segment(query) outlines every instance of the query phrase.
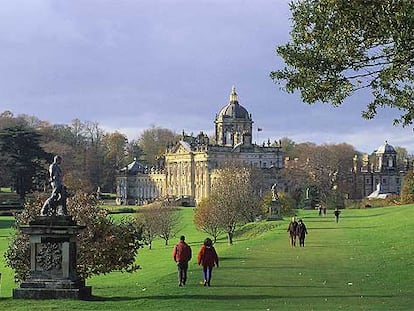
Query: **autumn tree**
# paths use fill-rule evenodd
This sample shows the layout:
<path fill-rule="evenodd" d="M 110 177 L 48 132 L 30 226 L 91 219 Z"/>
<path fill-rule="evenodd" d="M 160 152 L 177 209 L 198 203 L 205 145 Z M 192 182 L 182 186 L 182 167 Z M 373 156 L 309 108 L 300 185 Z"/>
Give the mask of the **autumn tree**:
<path fill-rule="evenodd" d="M 145 242 L 149 247 L 149 249 L 152 249 L 152 243 L 158 235 L 165 240 L 165 245 L 167 245 L 170 238 L 174 236 L 178 230 L 178 228 L 180 217 L 175 207 L 171 206 L 166 202 L 158 201 L 143 207 L 137 214 L 136 219 L 137 223 L 142 227 L 143 233 L 143 237 Z"/>
<path fill-rule="evenodd" d="M 295 154 L 295 150 L 296 142 L 291 139 L 287 137 L 283 137 L 280 141 L 281 145 L 283 149 L 283 153 L 285 157 L 287 157 L 292 160 L 297 157 L 297 154 Z"/>
<path fill-rule="evenodd" d="M 103 145 L 104 159 L 103 167 L 102 182 L 101 187 L 106 190 L 110 192 L 115 192 L 116 186 L 116 181 L 115 179 L 117 171 L 122 168 L 127 164 L 126 159 L 127 154 L 126 153 L 127 142 L 128 142 L 126 135 L 120 133 L 116 131 L 112 133 L 105 133 L 102 141 Z"/>
<path fill-rule="evenodd" d="M 165 241 L 165 245 L 168 245 L 169 240 L 176 235 L 179 230 L 179 225 L 181 218 L 177 208 L 171 205 L 167 202 L 162 202 L 158 208 L 158 232 L 160 237 Z"/>
<path fill-rule="evenodd" d="M 310 143 L 295 144 L 295 150 L 292 151 L 299 157 L 289 161 L 281 175 L 289 190 L 291 197 L 294 198 L 297 204 L 302 200 L 306 189 L 312 189 L 312 199 L 316 198 L 324 204 L 335 204 L 334 202 L 338 200 L 337 204 L 342 204 L 339 199 L 344 197 L 344 193 L 350 193 L 349 174 L 352 168 L 352 161 L 353 157 L 356 152 L 353 146 L 344 143 L 340 144 L 328 144 L 318 145 Z"/>
<path fill-rule="evenodd" d="M 194 210 L 194 223 L 199 230 L 204 232 L 212 236 L 214 244 L 216 242 L 219 235 L 225 232 L 221 225 L 220 213 L 216 210 L 217 206 L 212 202 L 210 198 L 204 198 L 199 202 Z"/>
<path fill-rule="evenodd" d="M 132 272 L 140 268 L 135 263 L 136 256 L 139 248 L 142 246 L 141 239 L 141 228 L 131 219 L 125 219 L 116 222 L 108 216 L 106 211 L 98 208 L 94 198 L 84 193 L 76 193 L 73 197 L 69 198 L 67 207 L 70 215 L 75 219 L 78 224 L 86 226 L 77 236 L 77 271 L 81 277 L 85 279 L 95 275 L 104 274 L 113 271 L 119 271 Z M 17 230 L 10 242 L 7 250 L 5 254 L 6 264 L 15 271 L 15 279 L 20 282 L 24 280 L 29 275 L 30 263 L 30 250 L 28 236 L 19 230 L 20 225 L 26 225 L 38 215 L 46 197 L 37 197 L 37 199 L 27 204 L 23 212 L 16 215 L 16 222 Z"/>
<path fill-rule="evenodd" d="M 90 192 L 94 191 L 94 188 L 90 179 L 88 170 L 85 164 L 86 160 L 87 141 L 79 132 L 73 129 L 71 125 L 62 125 L 60 124 L 40 129 L 44 139 L 43 149 L 54 155 L 59 155 L 63 158 L 62 167 L 64 174 L 64 183 L 70 191 L 76 191 L 80 190 Z"/>
<path fill-rule="evenodd" d="M 362 114 L 363 118 L 372 119 L 377 113 L 378 108 L 389 107 L 398 110 L 401 114 L 393 123 L 405 126 L 412 124 L 414 113 L 414 94 L 413 90 L 414 76 L 413 66 L 414 62 L 414 6 L 412 1 L 402 0 L 355 1 L 343 0 L 295 0 L 290 3 L 293 24 L 290 42 L 277 47 L 277 53 L 285 60 L 285 67 L 270 73 L 271 78 L 277 83 L 285 83 L 283 87 L 287 92 L 299 91 L 304 102 L 310 104 L 317 102 L 330 103 L 335 106 L 342 104 L 347 97 L 359 90 L 370 89 L 372 93 L 372 100 Z"/>
<path fill-rule="evenodd" d="M 163 155 L 166 149 L 167 145 L 178 141 L 179 137 L 177 134 L 170 130 L 156 126 L 152 126 L 152 127 L 143 131 L 138 139 L 139 145 L 145 155 L 146 162 L 150 165 L 154 165 L 156 163 L 156 159 L 160 156 Z"/>
<path fill-rule="evenodd" d="M 136 214 L 135 218 L 136 222 L 142 229 L 143 240 L 146 245 L 148 245 L 149 249 L 152 249 L 152 243 L 158 235 L 159 232 L 158 227 L 158 218 L 157 207 L 153 207 L 152 205 L 146 205 Z"/>
<path fill-rule="evenodd" d="M 409 204 L 414 202 L 414 175 L 412 171 L 409 171 L 405 176 L 404 178 L 400 196 L 400 200 L 402 204 Z"/>
<path fill-rule="evenodd" d="M 254 186 L 256 173 L 255 175 L 252 168 L 243 166 L 236 163 L 229 163 L 217 171 L 217 175 L 213 183 L 210 197 L 211 203 L 215 206 L 214 210 L 217 214 L 218 219 L 220 219 L 220 226 L 227 234 L 228 238 L 228 242 L 231 246 L 233 242 L 233 236 L 237 226 L 254 220 L 257 216 L 262 214 L 261 205 L 261 199 L 257 190 Z"/>
<path fill-rule="evenodd" d="M 104 167 L 104 151 L 105 149 L 103 141 L 105 133 L 103 129 L 100 127 L 98 122 L 84 121 L 84 127 L 85 137 L 87 142 L 84 161 L 85 166 L 87 175 L 92 185 L 93 189 L 90 191 L 96 191 L 97 187 L 102 185 L 103 181 Z"/>

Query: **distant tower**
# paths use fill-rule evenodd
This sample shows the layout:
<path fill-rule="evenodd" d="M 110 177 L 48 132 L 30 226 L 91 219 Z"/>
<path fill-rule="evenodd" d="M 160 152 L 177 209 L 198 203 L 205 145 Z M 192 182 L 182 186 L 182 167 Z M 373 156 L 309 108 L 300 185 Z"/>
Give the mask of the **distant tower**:
<path fill-rule="evenodd" d="M 223 146 L 234 146 L 240 143 L 251 144 L 252 140 L 252 126 L 253 122 L 251 116 L 245 108 L 239 104 L 237 94 L 234 86 L 233 85 L 228 104 L 220 110 L 215 119 L 215 135 L 217 144 Z"/>
<path fill-rule="evenodd" d="M 376 162 L 375 171 L 378 172 L 392 172 L 397 171 L 397 153 L 394 148 L 394 147 L 390 145 L 385 140 L 385 144 L 379 147 L 375 153 L 376 158 Z"/>

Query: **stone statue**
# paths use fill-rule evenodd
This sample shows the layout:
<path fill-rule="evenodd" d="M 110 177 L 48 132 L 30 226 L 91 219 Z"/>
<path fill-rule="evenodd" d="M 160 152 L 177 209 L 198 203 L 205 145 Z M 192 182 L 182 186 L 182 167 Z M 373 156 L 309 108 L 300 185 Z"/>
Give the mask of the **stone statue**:
<path fill-rule="evenodd" d="M 273 184 L 271 188 L 272 194 L 272 201 L 277 201 L 278 199 L 277 186 L 276 182 L 275 184 Z"/>
<path fill-rule="evenodd" d="M 60 165 L 62 161 L 62 157 L 58 155 L 54 156 L 54 161 L 49 167 L 49 180 L 52 188 L 52 192 L 50 197 L 45 201 L 41 210 L 41 216 L 45 216 L 68 215 L 66 206 L 67 192 L 67 188 L 62 184 L 63 176 L 62 171 Z"/>
<path fill-rule="evenodd" d="M 269 211 L 268 220 L 278 220 L 282 219 L 281 212 L 281 208 L 277 191 L 277 185 L 278 184 L 274 183 L 271 188 L 272 196 L 272 200 L 269 206 Z"/>

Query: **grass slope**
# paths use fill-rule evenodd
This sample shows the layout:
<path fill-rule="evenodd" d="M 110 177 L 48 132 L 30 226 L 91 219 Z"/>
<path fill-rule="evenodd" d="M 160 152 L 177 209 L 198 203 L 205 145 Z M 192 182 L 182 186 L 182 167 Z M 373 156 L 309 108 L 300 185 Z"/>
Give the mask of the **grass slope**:
<path fill-rule="evenodd" d="M 190 263 L 188 285 L 183 288 L 177 287 L 176 268 L 170 256 L 175 239 L 166 247 L 163 240 L 155 240 L 152 251 L 146 248 L 141 250 L 136 261 L 143 267 L 135 274 L 112 273 L 90 279 L 87 283 L 93 286 L 94 301 L 56 301 L 52 300 L 36 301 L 23 301 L 10 299 L 13 286 L 12 272 L 1 265 L 5 263 L 0 258 L 0 270 L 3 274 L 0 306 L 2 310 L 204 310 L 408 310 L 414 309 L 414 292 L 412 283 L 414 279 L 413 229 L 414 209 L 412 205 L 377 209 L 355 210 L 343 210 L 339 224 L 335 223 L 331 214 L 325 217 L 318 217 L 315 211 L 300 211 L 299 217 L 303 218 L 308 228 L 309 234 L 305 242 L 305 248 L 290 248 L 286 231 L 288 220 L 276 222 L 262 222 L 245 226 L 235 238 L 235 244 L 229 247 L 224 236 L 215 244 L 221 260 L 220 268 L 213 271 L 212 288 L 200 286 L 201 272 L 195 258 Z M 205 235 L 196 231 L 192 223 L 192 209 L 182 209 L 183 223 L 180 233 L 186 235 L 195 257 Z M 0 217 L 0 253 L 6 248 L 12 218 Z"/>

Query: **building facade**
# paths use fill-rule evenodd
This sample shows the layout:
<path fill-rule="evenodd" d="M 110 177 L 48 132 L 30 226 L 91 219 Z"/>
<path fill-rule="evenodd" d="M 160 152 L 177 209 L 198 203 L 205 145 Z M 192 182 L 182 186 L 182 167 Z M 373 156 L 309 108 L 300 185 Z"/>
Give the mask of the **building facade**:
<path fill-rule="evenodd" d="M 385 144 L 380 146 L 373 154 L 371 157 L 367 154 L 360 156 L 355 155 L 353 162 L 352 180 L 353 190 L 349 197 L 352 199 L 361 199 L 366 197 L 371 198 L 384 198 L 389 195 L 400 193 L 404 177 L 409 169 L 407 160 L 402 163 L 398 163 L 397 158 L 397 153 L 393 146 L 385 142 Z"/>
<path fill-rule="evenodd" d="M 270 185 L 275 182 L 277 171 L 283 167 L 284 163 L 281 145 L 277 142 L 258 145 L 252 142 L 253 128 L 253 122 L 251 114 L 239 103 L 238 96 L 234 87 L 231 91 L 228 103 L 217 114 L 214 122 L 215 126 L 215 142 L 211 143 L 209 137 L 201 131 L 197 136 L 183 134 L 180 141 L 173 145 L 167 147 L 166 151 L 159 164 L 149 170 L 135 161 L 122 170 L 117 178 L 117 199 L 119 204 L 141 204 L 161 197 L 177 199 L 191 205 L 209 196 L 218 169 L 227 162 L 236 162 L 261 169 L 267 178 Z"/>

